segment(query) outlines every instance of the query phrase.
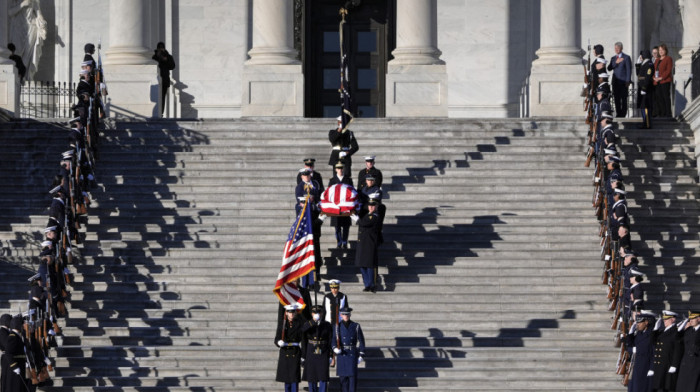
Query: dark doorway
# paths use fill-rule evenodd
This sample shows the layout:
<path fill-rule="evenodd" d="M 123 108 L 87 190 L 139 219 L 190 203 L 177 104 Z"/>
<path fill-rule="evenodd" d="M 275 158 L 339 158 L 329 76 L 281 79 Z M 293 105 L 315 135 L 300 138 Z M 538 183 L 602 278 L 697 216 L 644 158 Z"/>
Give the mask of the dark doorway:
<path fill-rule="evenodd" d="M 343 38 L 349 40 L 351 54 L 348 74 L 353 104 L 353 114 L 357 117 L 385 117 L 385 85 L 386 65 L 391 52 L 395 48 L 394 33 L 394 0 L 362 0 L 359 6 L 352 9 L 346 19 L 350 27 L 350 36 Z M 306 0 L 304 8 L 304 35 L 302 48 L 304 63 L 305 87 L 305 117 L 337 117 L 340 113 L 340 99 L 338 90 L 340 82 L 340 58 L 339 25 L 341 18 L 339 11 L 345 0 Z"/>

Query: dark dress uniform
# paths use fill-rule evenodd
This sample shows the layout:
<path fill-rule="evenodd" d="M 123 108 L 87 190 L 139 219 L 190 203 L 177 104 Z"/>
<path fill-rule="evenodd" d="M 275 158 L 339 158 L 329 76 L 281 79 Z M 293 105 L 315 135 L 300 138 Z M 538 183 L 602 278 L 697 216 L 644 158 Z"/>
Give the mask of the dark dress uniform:
<path fill-rule="evenodd" d="M 649 326 L 645 331 L 637 331 L 627 336 L 627 347 L 631 354 L 634 347 L 636 352 L 633 365 L 633 373 L 628 385 L 628 392 L 647 392 L 651 378 L 647 374 L 652 367 L 654 358 L 653 353 L 653 332 Z"/>
<path fill-rule="evenodd" d="M 94 94 L 94 85 L 90 83 L 89 78 L 81 78 L 81 79 L 76 88 L 76 94 L 78 102 L 75 106 L 76 109 L 80 118 L 80 121 L 83 126 L 87 126 L 87 122 L 88 118 L 90 103 L 90 99 Z"/>
<path fill-rule="evenodd" d="M 627 205 L 625 199 L 620 199 L 613 204 L 611 210 L 612 213 L 608 216 L 609 222 L 609 226 L 611 230 L 613 240 L 619 240 L 619 236 L 617 232 L 619 226 L 621 221 L 627 220 Z"/>
<path fill-rule="evenodd" d="M 378 263 L 379 229 L 380 231 L 381 220 L 377 212 L 367 214 L 358 220 L 358 237 L 355 264 L 360 268 L 362 274 L 365 291 L 376 290 L 375 273 Z"/>
<path fill-rule="evenodd" d="M 354 322 L 350 320 L 347 322 L 341 321 L 334 329 L 332 344 L 333 349 L 340 349 L 339 354 L 336 350 L 337 370 L 337 375 L 340 379 L 341 389 L 344 392 L 352 392 L 356 391 L 356 383 L 358 371 L 358 359 L 364 356 L 365 342 L 363 333 L 360 324 Z M 338 347 L 338 339 L 341 343 Z M 335 338 L 339 335 L 339 339 Z"/>
<path fill-rule="evenodd" d="M 339 310 L 345 307 L 349 307 L 349 301 L 346 295 L 339 291 L 337 296 L 335 296 L 331 293 L 326 294 L 324 298 L 323 304 L 325 312 L 325 320 L 334 325 L 336 324 L 339 319 Z"/>
<path fill-rule="evenodd" d="M 678 373 L 678 377 L 676 387 L 676 392 L 696 392 L 700 391 L 700 336 L 699 327 L 690 327 L 681 332 L 682 336 L 682 340 L 683 354 Z"/>
<path fill-rule="evenodd" d="M 338 247 L 347 247 L 347 244 L 349 236 L 349 230 L 351 223 L 351 217 L 332 217 L 331 221 L 331 225 L 335 226 L 335 231 L 337 243 Z M 346 184 L 354 187 L 353 181 L 349 174 L 344 174 L 342 180 L 335 175 L 329 180 L 328 187 L 338 184 Z"/>
<path fill-rule="evenodd" d="M 651 385 L 652 391 L 674 391 L 676 383 L 677 373 L 668 373 L 670 367 L 679 368 L 682 355 L 677 325 L 673 324 L 667 328 L 654 331 L 654 361 L 652 369 L 654 373 Z"/>
<path fill-rule="evenodd" d="M 630 287 L 631 299 L 631 306 L 632 310 L 637 309 L 644 309 L 644 292 L 640 282 L 635 284 Z"/>
<path fill-rule="evenodd" d="M 345 177 L 351 178 L 352 173 L 351 169 L 352 163 L 352 155 L 358 151 L 359 147 L 352 131 L 348 130 L 342 133 L 335 129 L 329 130 L 329 140 L 332 146 L 332 149 L 329 161 L 329 166 L 335 166 L 336 163 L 341 162 L 345 164 L 343 173 Z M 341 151 L 345 153 L 345 156 L 341 158 L 340 155 Z"/>
<path fill-rule="evenodd" d="M 4 376 L 3 392 L 28 392 L 27 387 L 30 382 L 26 378 L 26 372 L 25 370 L 27 361 L 25 351 L 25 345 L 24 340 L 19 331 L 23 328 L 23 321 L 20 317 L 16 316 L 11 320 L 11 326 L 12 330 L 8 333 L 5 355 L 8 357 L 7 368 L 1 369 Z M 19 374 L 14 373 L 19 369 Z"/>
<path fill-rule="evenodd" d="M 382 172 L 374 166 L 369 169 L 365 168 L 359 171 L 358 176 L 358 188 L 361 189 L 366 186 L 365 177 L 372 175 L 375 179 L 375 184 L 377 187 L 381 187 L 383 179 Z"/>
<path fill-rule="evenodd" d="M 280 348 L 276 377 L 276 381 L 288 384 L 298 384 L 301 379 L 301 344 L 303 336 L 302 327 L 304 320 L 297 314 L 293 319 L 291 323 L 285 318 L 282 326 L 278 328 L 275 338 L 275 346 L 281 339 L 287 344 Z"/>
<path fill-rule="evenodd" d="M 0 351 L 2 352 L 2 356 L 0 358 L 0 391 L 5 392 L 4 386 L 5 386 L 6 371 L 9 367 L 9 357 L 6 353 L 7 342 L 10 332 L 9 328 L 10 322 L 12 318 L 9 314 L 3 314 L 0 318 Z"/>
<path fill-rule="evenodd" d="M 300 204 L 307 194 L 307 192 L 310 197 L 310 202 L 312 203 L 308 206 L 312 208 L 312 212 L 317 211 L 318 208 L 317 205 L 321 198 L 321 188 L 320 184 L 312 180 L 309 184 L 301 182 L 297 185 L 295 191 L 296 202 L 295 207 L 297 215 L 300 213 L 303 206 Z"/>
<path fill-rule="evenodd" d="M 320 193 L 323 193 L 324 189 L 322 175 L 318 172 L 309 168 L 309 171 L 311 171 L 311 179 L 313 183 L 314 181 L 318 184 L 320 189 Z M 302 181 L 301 177 L 301 173 L 297 173 L 297 184 L 301 183 Z"/>
<path fill-rule="evenodd" d="M 651 119 L 653 111 L 653 105 L 654 87 L 653 83 L 654 71 L 654 65 L 649 59 L 650 57 L 650 53 L 644 54 L 645 50 L 642 55 L 645 59 L 639 69 L 637 76 L 638 98 L 637 96 L 638 107 L 641 113 L 644 128 L 651 128 Z"/>
<path fill-rule="evenodd" d="M 322 318 L 318 322 L 311 320 L 305 322 L 302 328 L 304 335 L 304 339 L 302 345 L 302 351 L 305 362 L 302 380 L 310 382 L 310 392 L 314 392 L 311 387 L 312 382 L 314 387 L 320 382 L 328 383 L 330 376 L 329 367 L 329 363 L 331 355 L 331 342 L 333 331 L 331 324 Z M 326 388 L 322 387 L 323 391 Z"/>

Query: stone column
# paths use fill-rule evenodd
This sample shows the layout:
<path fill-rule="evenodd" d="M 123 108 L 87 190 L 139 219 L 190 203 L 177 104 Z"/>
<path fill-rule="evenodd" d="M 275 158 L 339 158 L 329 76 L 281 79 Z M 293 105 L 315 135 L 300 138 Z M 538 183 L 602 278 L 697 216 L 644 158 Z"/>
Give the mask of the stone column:
<path fill-rule="evenodd" d="M 109 92 L 106 103 L 108 114 L 112 117 L 147 118 L 154 118 L 160 116 L 160 102 L 161 96 L 158 75 L 157 63 L 151 59 L 152 51 L 147 47 L 156 43 L 145 42 L 146 38 L 150 36 L 148 29 L 150 22 L 147 0 L 110 0 L 109 5 L 109 47 L 105 53 L 104 70 Z"/>
<path fill-rule="evenodd" d="M 583 116 L 580 92 L 584 80 L 583 53 L 579 46 L 580 11 L 576 0 L 541 0 L 540 49 L 536 51 L 537 58 L 532 64 L 530 82 L 530 110 L 531 116 Z"/>
<path fill-rule="evenodd" d="M 304 81 L 301 63 L 297 58 L 297 52 L 293 46 L 293 1 L 253 0 L 252 15 L 252 47 L 248 53 L 250 57 L 244 65 L 242 111 L 242 116 L 303 116 Z"/>
<path fill-rule="evenodd" d="M 395 58 L 388 63 L 386 82 L 386 117 L 447 117 L 447 76 L 445 62 L 439 59 L 441 53 L 437 46 L 437 0 L 402 0 L 397 8 L 396 27 L 396 48 L 392 53 Z"/>
<path fill-rule="evenodd" d="M 19 79 L 14 62 L 9 59 L 11 52 L 7 49 L 9 30 L 8 5 L 9 1 L 0 1 L 0 109 L 7 111 L 10 116 L 19 117 L 19 94 L 20 92 Z"/>
<path fill-rule="evenodd" d="M 700 11 L 700 3 L 696 0 L 681 0 L 681 13 L 683 25 L 683 47 L 679 52 L 680 58 L 676 61 L 675 66 L 676 97 L 675 104 L 675 115 L 677 116 L 689 105 L 691 98 L 691 88 L 684 89 L 684 85 L 692 73 L 691 64 L 692 52 L 697 51 L 700 44 Z M 693 77 L 700 77 L 700 75 L 696 75 Z"/>

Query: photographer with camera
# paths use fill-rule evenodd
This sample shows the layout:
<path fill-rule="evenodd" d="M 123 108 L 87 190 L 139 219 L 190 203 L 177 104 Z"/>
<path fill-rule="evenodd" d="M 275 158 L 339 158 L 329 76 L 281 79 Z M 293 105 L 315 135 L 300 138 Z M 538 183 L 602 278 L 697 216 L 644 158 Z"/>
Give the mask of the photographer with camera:
<path fill-rule="evenodd" d="M 159 42 L 152 58 L 153 60 L 157 61 L 160 72 L 162 93 L 161 108 L 161 116 L 165 106 L 165 102 L 167 91 L 171 84 L 170 79 L 170 71 L 176 67 L 173 57 L 165 48 L 164 42 Z"/>

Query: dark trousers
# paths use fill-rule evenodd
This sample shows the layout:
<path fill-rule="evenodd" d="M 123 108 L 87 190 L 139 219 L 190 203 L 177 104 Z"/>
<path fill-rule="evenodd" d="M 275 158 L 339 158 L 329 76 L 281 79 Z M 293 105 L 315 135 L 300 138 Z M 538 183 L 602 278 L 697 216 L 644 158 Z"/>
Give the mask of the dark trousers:
<path fill-rule="evenodd" d="M 616 117 L 626 117 L 628 106 L 627 107 L 628 99 L 628 90 L 627 83 L 621 80 L 614 79 L 613 82 L 612 87 L 614 98 L 616 114 Z"/>
<path fill-rule="evenodd" d="M 285 392 L 298 392 L 298 383 L 285 383 Z"/>
<path fill-rule="evenodd" d="M 309 392 L 326 392 L 327 390 L 327 382 L 325 381 L 324 381 L 317 382 L 308 382 L 309 390 Z"/>
<path fill-rule="evenodd" d="M 339 377 L 340 384 L 342 392 L 355 392 L 356 390 L 356 377 L 345 376 L 343 377 Z"/>
<path fill-rule="evenodd" d="M 350 225 L 348 223 L 347 225 L 339 223 L 335 227 L 335 233 L 338 245 L 344 245 L 348 243 Z"/>
<path fill-rule="evenodd" d="M 167 84 L 163 84 L 162 87 L 162 91 L 161 110 L 161 116 L 163 115 L 165 106 L 166 106 L 166 102 L 168 87 L 169 89 L 170 85 L 169 83 Z"/>
<path fill-rule="evenodd" d="M 364 285 L 366 288 L 370 288 L 374 286 L 375 286 L 374 274 L 375 270 L 374 268 L 366 268 L 362 267 L 360 268 L 363 281 Z"/>
<path fill-rule="evenodd" d="M 671 100 L 670 96 L 672 83 L 668 83 L 660 84 L 654 86 L 655 98 L 654 107 L 655 111 L 659 117 L 672 117 L 671 110 Z"/>

